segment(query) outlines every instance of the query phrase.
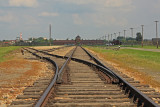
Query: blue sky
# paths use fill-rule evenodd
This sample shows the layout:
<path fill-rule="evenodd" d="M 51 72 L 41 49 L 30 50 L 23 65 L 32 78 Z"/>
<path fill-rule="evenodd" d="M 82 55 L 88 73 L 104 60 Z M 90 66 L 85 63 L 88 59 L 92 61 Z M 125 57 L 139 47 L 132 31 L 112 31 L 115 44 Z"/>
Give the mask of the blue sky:
<path fill-rule="evenodd" d="M 144 24 L 144 38 L 150 39 L 156 37 L 155 32 L 155 20 L 160 20 L 160 0 L 0 0 L 0 40 L 8 39 L 13 40 L 22 33 L 23 39 L 27 39 L 31 37 L 49 37 L 49 24 L 52 24 L 52 39 L 64 39 L 68 38 L 70 39 L 75 38 L 78 34 L 84 39 L 96 39 L 101 37 L 105 35 L 112 34 L 120 32 L 123 37 L 123 30 L 127 30 L 125 34 L 129 37 L 131 34 L 130 27 L 134 28 L 134 38 L 137 32 L 141 32 L 141 27 L 140 25 Z M 158 30 L 160 33 L 160 21 L 158 24 Z"/>

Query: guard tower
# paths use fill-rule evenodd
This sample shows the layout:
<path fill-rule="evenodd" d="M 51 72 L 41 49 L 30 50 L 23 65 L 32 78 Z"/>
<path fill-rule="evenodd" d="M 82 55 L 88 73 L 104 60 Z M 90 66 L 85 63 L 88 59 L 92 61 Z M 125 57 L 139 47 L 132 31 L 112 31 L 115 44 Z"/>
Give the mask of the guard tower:
<path fill-rule="evenodd" d="M 80 45 L 81 43 L 80 44 L 81 40 L 81 37 L 78 35 L 75 39 L 76 45 Z"/>

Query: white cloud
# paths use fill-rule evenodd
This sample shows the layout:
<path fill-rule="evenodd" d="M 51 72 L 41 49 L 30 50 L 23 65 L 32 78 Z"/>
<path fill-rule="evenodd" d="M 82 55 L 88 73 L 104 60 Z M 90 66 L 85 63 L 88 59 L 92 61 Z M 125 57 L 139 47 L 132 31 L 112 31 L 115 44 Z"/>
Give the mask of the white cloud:
<path fill-rule="evenodd" d="M 110 19 L 109 19 L 111 23 L 109 24 L 113 25 L 124 26 L 126 26 L 128 23 L 127 19 L 123 18 L 110 17 Z"/>
<path fill-rule="evenodd" d="M 0 13 L 3 13 L 2 9 L 1 11 L 0 9 Z"/>
<path fill-rule="evenodd" d="M 89 4 L 90 5 L 94 5 L 92 4 L 96 5 L 99 5 L 107 7 L 120 7 L 130 5 L 132 4 L 132 0 L 56 0 L 59 1 L 64 2 L 71 3 L 79 5 Z"/>
<path fill-rule="evenodd" d="M 132 0 L 105 0 L 104 5 L 107 7 L 119 7 L 128 6 L 132 4 Z"/>
<path fill-rule="evenodd" d="M 126 26 L 128 23 L 127 19 L 126 19 L 123 17 L 118 17 L 118 18 L 112 15 L 104 15 L 101 13 L 97 13 L 95 14 L 86 14 L 85 17 L 87 17 L 88 20 L 89 18 L 88 23 L 90 20 L 90 22 L 95 24 L 97 26 Z"/>
<path fill-rule="evenodd" d="M 110 11 L 108 12 L 114 11 L 112 12 L 117 11 L 120 13 L 127 13 L 132 11 L 136 8 L 135 7 L 133 4 L 133 0 L 56 0 L 54 1 L 73 4 L 80 5 L 88 5 L 92 10 L 93 8 L 93 11 L 102 13 L 106 12 Z"/>
<path fill-rule="evenodd" d="M 79 5 L 87 4 L 91 2 L 92 3 L 96 0 L 56 0 L 54 1 L 62 2 L 71 3 Z"/>
<path fill-rule="evenodd" d="M 8 6 L 8 0 L 0 0 L 0 7 L 3 6 Z"/>
<path fill-rule="evenodd" d="M 59 14 L 58 13 L 48 12 L 43 12 L 38 15 L 40 16 L 53 16 L 51 17 L 59 16 Z"/>
<path fill-rule="evenodd" d="M 25 15 L 23 16 L 26 21 L 25 20 L 25 24 L 31 25 L 34 24 L 38 24 L 39 23 L 37 18 L 34 17 L 29 15 Z"/>
<path fill-rule="evenodd" d="M 21 7 L 19 6 L 30 7 L 36 7 L 38 4 L 37 0 L 9 0 L 9 5 L 12 6 Z"/>
<path fill-rule="evenodd" d="M 160 0 L 156 0 L 158 1 L 154 2 L 153 8 L 155 8 L 154 11 L 160 11 L 156 9 L 160 9 Z"/>
<path fill-rule="evenodd" d="M 0 22 L 12 22 L 17 20 L 17 18 L 13 15 L 10 13 L 7 14 L 2 16 L 0 16 Z"/>
<path fill-rule="evenodd" d="M 84 23 L 83 22 L 79 15 L 80 14 L 74 14 L 72 15 L 74 24 L 80 25 Z"/>

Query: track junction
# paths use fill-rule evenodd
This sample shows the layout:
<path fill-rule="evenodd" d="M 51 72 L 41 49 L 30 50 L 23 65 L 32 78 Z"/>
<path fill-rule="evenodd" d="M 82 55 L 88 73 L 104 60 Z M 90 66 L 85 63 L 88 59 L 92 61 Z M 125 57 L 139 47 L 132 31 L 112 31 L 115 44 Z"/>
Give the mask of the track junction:
<path fill-rule="evenodd" d="M 85 49 L 80 46 L 76 47 L 64 56 L 62 56 L 49 53 L 57 49 L 42 50 L 38 50 L 33 48 L 25 48 L 25 50 L 35 56 L 41 60 L 44 60 L 52 64 L 53 66 L 54 75 L 50 75 L 49 77 L 42 77 L 34 82 L 33 86 L 28 87 L 24 90 L 23 95 L 19 95 L 15 101 L 13 101 L 10 107 L 38 107 L 42 106 L 47 107 L 53 107 L 51 106 L 57 107 L 62 106 L 60 107 L 67 106 L 67 107 L 74 106 L 103 106 L 118 106 L 125 107 L 123 106 L 132 107 L 140 106 L 151 107 L 158 107 L 160 104 L 160 94 L 158 93 L 147 85 L 140 85 L 139 81 L 135 81 L 134 79 L 127 76 L 118 72 L 114 72 L 107 67 L 93 55 Z M 60 48 L 65 48 L 64 46 Z"/>

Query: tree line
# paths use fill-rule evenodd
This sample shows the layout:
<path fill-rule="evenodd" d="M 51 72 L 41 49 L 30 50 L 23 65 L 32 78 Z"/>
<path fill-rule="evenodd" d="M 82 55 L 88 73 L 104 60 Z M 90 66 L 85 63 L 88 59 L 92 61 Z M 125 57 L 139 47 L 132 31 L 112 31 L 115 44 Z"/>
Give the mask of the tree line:
<path fill-rule="evenodd" d="M 42 37 L 38 37 L 40 38 L 30 38 L 27 40 L 23 40 L 25 41 L 21 40 L 18 41 L 14 44 L 17 46 L 46 46 L 50 45 L 50 41 L 52 45 L 53 41 L 52 37 L 50 40 Z"/>

